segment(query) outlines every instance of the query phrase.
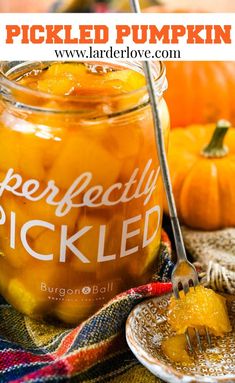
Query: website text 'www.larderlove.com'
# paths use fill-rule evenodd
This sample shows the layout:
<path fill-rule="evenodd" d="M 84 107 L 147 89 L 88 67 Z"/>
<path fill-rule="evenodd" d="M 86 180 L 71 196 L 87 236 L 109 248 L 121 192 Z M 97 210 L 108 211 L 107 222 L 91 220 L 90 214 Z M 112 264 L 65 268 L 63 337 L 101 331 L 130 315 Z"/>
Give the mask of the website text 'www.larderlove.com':
<path fill-rule="evenodd" d="M 135 49 L 128 47 L 124 49 L 117 49 L 111 46 L 110 46 L 105 49 L 95 49 L 92 45 L 87 49 L 72 49 L 54 50 L 56 59 L 79 59 L 77 60 L 86 59 L 135 59 L 139 60 L 148 59 L 178 59 L 182 58 L 181 50 L 175 49 L 165 49 L 161 50 L 159 49 L 155 50 L 143 49 Z"/>

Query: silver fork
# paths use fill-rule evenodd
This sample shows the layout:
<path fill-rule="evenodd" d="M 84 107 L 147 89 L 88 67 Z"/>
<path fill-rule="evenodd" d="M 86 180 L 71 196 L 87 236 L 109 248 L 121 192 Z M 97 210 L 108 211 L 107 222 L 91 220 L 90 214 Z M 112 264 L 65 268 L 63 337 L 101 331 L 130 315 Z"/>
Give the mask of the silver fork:
<path fill-rule="evenodd" d="M 173 288 L 173 292 L 176 299 L 180 299 L 179 290 L 180 292 L 180 285 L 186 295 L 189 291 L 190 287 L 196 287 L 199 282 L 197 273 L 195 267 L 191 264 L 187 258 L 181 230 L 179 223 L 170 177 L 163 136 L 160 119 L 159 117 L 157 103 L 155 95 L 154 80 L 151 69 L 151 64 L 147 61 L 143 61 L 143 69 L 145 74 L 147 86 L 152 112 L 154 125 L 155 139 L 158 152 L 158 155 L 163 181 L 168 204 L 170 218 L 174 236 L 177 258 L 177 262 L 173 271 L 171 280 Z M 139 2 L 138 0 L 130 0 L 130 4 L 134 13 L 141 13 Z M 188 329 L 185 334 L 190 353 L 194 351 L 192 341 Z M 199 332 L 195 327 L 195 333 L 199 350 L 202 351 L 202 344 Z M 211 338 L 207 328 L 205 328 L 206 338 L 210 347 L 211 344 Z"/>

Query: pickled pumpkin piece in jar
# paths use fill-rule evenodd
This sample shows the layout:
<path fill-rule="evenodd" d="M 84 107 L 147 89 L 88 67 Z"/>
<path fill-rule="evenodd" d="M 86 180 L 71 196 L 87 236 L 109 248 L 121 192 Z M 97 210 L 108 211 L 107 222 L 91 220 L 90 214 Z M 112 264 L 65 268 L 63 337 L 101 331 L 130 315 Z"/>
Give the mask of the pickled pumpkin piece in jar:
<path fill-rule="evenodd" d="M 51 167 L 52 167 L 54 162 L 59 155 L 63 145 L 63 137 L 65 133 L 65 132 L 58 131 L 57 133 L 56 131 L 51 134 L 51 138 L 47 140 L 47 145 L 44 146 L 43 151 L 43 165 L 46 172 L 46 174 Z M 54 116 L 48 115 L 45 117 L 51 120 Z M 48 129 L 52 129 L 50 130 L 53 131 L 52 127 Z M 56 120 L 54 123 L 57 124 Z"/>
<path fill-rule="evenodd" d="M 48 317 L 52 311 L 55 303 L 55 301 L 49 298 L 52 294 L 48 287 L 56 287 L 63 283 L 63 273 L 62 266 L 48 261 L 43 263 L 31 257 L 31 262 L 21 272 L 17 277 L 13 277 L 9 283 L 6 295 L 7 300 L 17 309 L 21 312 L 36 319 L 40 319 L 43 317 Z"/>
<path fill-rule="evenodd" d="M 162 128 L 164 132 L 164 139 L 166 147 L 167 149 L 168 145 L 168 139 L 170 128 L 170 117 L 168 108 L 165 100 L 162 98 L 159 102 L 158 106 L 159 116 L 161 122 Z M 150 129 L 154 130 L 152 124 L 149 124 L 149 129 Z"/>
<path fill-rule="evenodd" d="M 54 138 L 53 131 L 50 127 L 40 124 L 34 124 L 35 120 L 39 120 L 38 116 L 34 114 L 29 115 L 31 122 L 23 120 L 12 115 L 5 113 L 4 116 L 4 125 L 0 124 L 0 140 L 1 144 L 0 157 L 0 170 L 5 171 L 12 168 L 22 176 L 26 178 L 33 178 L 41 181 L 45 178 L 45 174 L 48 167 L 52 166 L 53 162 L 59 153 L 62 144 L 61 137 L 58 137 L 58 133 Z"/>
<path fill-rule="evenodd" d="M 175 362 L 178 362 L 185 363 L 189 364 L 193 362 L 193 358 L 188 354 L 187 343 L 186 336 L 183 334 L 180 335 L 173 336 L 171 337 L 163 340 L 162 344 L 161 346 L 164 353 L 169 359 Z"/>
<path fill-rule="evenodd" d="M 32 124 L 35 128 L 34 132 L 25 134 L 26 133 L 22 132 L 20 140 L 20 155 L 19 166 L 21 175 L 30 178 L 36 179 L 41 181 L 45 179 L 48 168 L 50 168 L 59 154 L 63 144 L 62 140 L 63 138 L 64 132 L 62 132 L 60 128 L 56 129 L 45 125 L 41 124 Z"/>
<path fill-rule="evenodd" d="M 105 75 L 105 81 L 108 85 L 109 81 L 111 85 L 113 81 L 119 81 L 118 85 L 120 90 L 120 94 L 122 92 L 129 92 L 140 89 L 140 88 L 144 87 L 146 83 L 145 81 L 145 77 L 141 74 L 132 70 L 124 69 L 125 70 L 121 70 L 111 71 L 106 74 Z"/>
<path fill-rule="evenodd" d="M 42 303 L 37 295 L 31 289 L 27 288 L 25 282 L 20 279 L 14 278 L 10 280 L 8 287 L 7 296 L 8 300 L 16 309 L 25 314 L 36 318 L 43 313 L 43 305 L 46 303 Z"/>
<path fill-rule="evenodd" d="M 121 169 L 120 174 L 120 178 L 121 182 L 128 182 L 133 173 L 135 172 L 138 165 L 136 158 L 132 157 L 126 158 L 128 159 L 123 160 Z"/>
<path fill-rule="evenodd" d="M 78 177 L 84 173 L 90 172 L 91 174 L 83 177 L 83 183 L 86 182 L 88 187 L 92 185 L 101 185 L 106 189 L 116 181 L 119 175 L 120 169 L 120 163 L 116 157 L 107 150 L 100 144 L 90 140 L 81 133 L 70 132 L 62 150 L 59 156 L 50 170 L 48 174 L 48 179 L 55 180 L 55 183 L 60 187 L 66 189 L 71 186 Z M 86 181 L 90 178 L 90 184 Z"/>
<path fill-rule="evenodd" d="M 45 125 L 41 123 L 37 124 L 35 122 L 33 123 L 26 122 L 33 127 L 32 132 L 26 132 L 28 133 L 22 132 L 20 142 L 20 149 L 21 153 L 20 164 L 20 170 L 22 175 L 28 178 L 34 178 L 32 179 L 42 180 L 45 178 L 45 174 L 48 168 L 51 167 L 54 161 L 59 154 L 62 146 L 62 141 L 64 134 L 60 127 L 52 127 Z M 39 120 L 39 116 L 35 114 L 30 116 L 31 119 Z"/>
<path fill-rule="evenodd" d="M 162 205 L 162 201 L 163 189 L 162 180 L 159 175 L 157 169 L 153 178 L 158 175 L 158 178 L 156 182 L 156 189 L 159 193 L 155 193 L 154 184 L 154 181 L 150 189 L 153 185 L 153 192 L 143 198 L 143 207 L 145 212 L 144 227 L 144 241 L 145 259 L 143 265 L 143 270 L 149 270 L 152 266 L 152 270 L 157 268 L 153 266 L 153 262 L 156 261 L 156 255 L 159 251 L 161 242 L 162 226 L 162 211 L 161 207 Z M 147 199 L 149 201 L 145 204 L 144 204 Z M 148 199 L 149 195 L 151 197 Z"/>
<path fill-rule="evenodd" d="M 46 69 L 42 72 L 41 78 L 46 79 L 55 78 L 55 79 L 59 77 L 64 78 L 64 77 L 73 78 L 78 78 L 81 76 L 85 75 L 87 72 L 87 68 L 84 64 L 80 63 L 53 63 Z"/>
<path fill-rule="evenodd" d="M 9 230 L 10 230 L 9 227 L 5 226 L 1 228 L 0 249 L 3 258 L 7 264 L 14 268 L 21 268 L 26 266 L 30 260 L 30 256 L 27 251 L 23 245 L 19 235 L 20 234 L 18 230 L 16 229 L 15 233 L 15 237 L 13 238 L 13 242 L 12 244 L 14 247 L 11 246 L 11 242 Z M 28 240 L 29 246 L 32 246 L 32 242 L 29 238 Z"/>
<path fill-rule="evenodd" d="M 139 115 L 140 117 L 138 121 L 139 126 L 141 131 L 144 132 L 144 136 L 142 142 L 141 148 L 138 156 L 139 164 L 143 166 L 146 164 L 146 159 L 152 159 L 157 166 L 159 166 L 159 162 L 157 158 L 157 150 L 154 130 L 151 109 L 147 108 L 141 111 Z M 170 125 L 170 120 L 167 105 L 164 99 L 161 99 L 158 104 L 158 108 L 159 116 L 161 122 L 161 126 L 164 134 L 164 142 L 167 150 L 168 146 L 168 140 Z"/>
<path fill-rule="evenodd" d="M 138 200 L 134 200 L 132 204 L 131 203 L 120 205 L 118 210 L 111 216 L 108 226 L 107 238 L 105 244 L 105 256 L 111 256 L 115 257 L 115 270 L 121 277 L 122 282 L 125 281 L 126 276 L 127 276 L 129 284 L 131 279 L 135 285 L 136 278 L 143 274 L 146 281 L 146 276 L 145 272 L 155 254 L 150 257 L 150 261 L 147 260 L 148 256 L 147 248 L 143 248 L 144 234 L 146 221 L 145 220 L 145 210 L 141 211 L 141 202 Z M 115 278 L 114 270 L 111 261 L 111 267 L 109 267 L 109 262 L 104 262 L 97 271 L 99 277 L 110 278 Z M 127 209 L 133 205 L 137 206 L 139 203 L 139 208 L 138 212 L 135 212 L 131 209 Z M 160 233 L 152 241 L 159 241 Z M 157 247 L 159 243 L 155 245 Z"/>
<path fill-rule="evenodd" d="M 45 177 L 45 173 L 43 153 L 47 144 L 48 144 L 47 140 L 37 137 L 34 132 L 30 133 L 22 132 L 20 136 L 20 142 L 19 140 L 20 149 L 19 170 L 21 175 L 26 177 L 35 179 L 39 180 L 43 180 Z"/>
<path fill-rule="evenodd" d="M 40 180 L 44 179 L 45 172 L 43 164 L 43 152 L 44 146 L 48 143 L 44 140 L 36 136 L 36 130 L 34 125 L 28 122 L 16 117 L 11 114 L 5 113 L 2 118 L 4 125 L 0 125 L 0 140 L 1 144 L 0 157 L 0 165 L 1 169 L 6 171 L 10 168 L 13 168 L 15 172 L 19 172 L 23 176 Z"/>
<path fill-rule="evenodd" d="M 39 80 L 37 86 L 38 90 L 42 92 L 49 93 L 55 95 L 67 96 L 73 92 L 74 88 L 76 85 L 76 83 L 74 79 L 70 79 L 65 77 L 60 77 L 62 78 L 55 78 L 43 80 Z"/>
<path fill-rule="evenodd" d="M 129 180 L 133 173 L 138 167 L 138 162 L 139 154 L 144 143 L 146 139 L 145 132 L 141 127 L 142 119 L 142 113 L 138 111 L 132 113 L 131 125 L 129 119 L 124 118 L 120 119 L 115 129 L 110 128 L 106 137 L 103 141 L 107 148 L 113 152 L 115 152 L 117 156 L 121 161 L 120 179 L 124 182 Z M 115 119 L 109 123 L 115 124 Z"/>
<path fill-rule="evenodd" d="M 15 212 L 17 230 L 19 231 L 25 223 L 31 220 L 38 220 L 45 221 L 56 226 L 59 225 L 67 225 L 69 230 L 73 230 L 76 220 L 78 213 L 77 208 L 71 208 L 69 212 L 63 216 L 56 216 L 56 206 L 50 204 L 43 198 L 37 201 L 31 201 L 25 198 L 20 198 L 9 193 L 2 197 L 2 203 L 7 217 L 10 217 L 11 212 Z M 45 230 L 45 226 L 36 223 L 32 223 L 32 227 L 28 229 L 27 233 L 30 237 L 34 239 L 41 233 Z M 59 193 L 59 197 L 55 197 L 55 201 L 57 201 L 63 197 L 63 193 Z M 43 187 L 39 190 L 43 191 Z M 58 230 L 58 227 L 54 228 Z"/>
<path fill-rule="evenodd" d="M 110 68 L 105 68 L 100 65 L 90 65 L 86 67 L 88 71 L 83 75 L 78 74 L 77 79 L 77 85 L 74 92 L 74 95 L 93 95 L 91 94 L 98 95 L 96 94 L 107 96 L 116 95 L 126 93 L 130 89 L 136 89 L 140 81 L 140 76 L 143 83 L 144 77 L 137 73 L 133 71 L 129 70 L 114 70 Z M 129 80 L 128 87 L 126 81 Z M 123 73 L 119 75 L 122 71 Z"/>
<path fill-rule="evenodd" d="M 122 235 L 123 220 L 125 219 L 121 211 L 121 206 L 115 210 L 116 206 L 112 208 L 111 215 L 108 220 L 106 225 L 105 232 L 105 239 L 102 259 L 106 262 L 101 262 L 97 264 L 96 277 L 97 275 L 98 280 L 110 280 L 114 281 L 112 287 L 112 296 L 116 295 L 117 293 L 121 291 L 121 285 L 123 282 L 123 276 L 121 269 L 123 273 L 127 272 L 126 265 L 127 267 L 127 259 L 120 258 L 121 243 Z M 117 277 L 117 273 L 119 274 L 119 281 Z M 122 277 L 120 278 L 121 273 Z"/>
<path fill-rule="evenodd" d="M 133 236 L 127 239 L 126 246 L 127 251 L 136 247 L 136 252 L 132 257 L 131 268 L 133 276 L 137 277 L 145 272 L 149 272 L 153 262 L 159 250 L 161 237 L 161 224 L 162 220 L 161 201 L 160 193 L 157 195 L 150 192 L 137 198 L 132 198 L 128 203 L 123 205 L 123 220 L 132 220 L 128 224 L 128 231 L 133 232 Z M 130 195 L 132 195 L 135 190 L 136 186 L 135 186 L 130 189 Z M 157 183 L 157 188 L 159 188 L 161 184 Z M 155 173 L 156 176 L 156 172 L 154 169 L 153 178 Z M 138 266 L 141 264 L 141 268 Z"/>
<path fill-rule="evenodd" d="M 64 63 L 56 63 L 51 65 L 47 68 L 42 71 L 37 73 L 36 76 L 34 72 L 26 77 L 24 77 L 19 81 L 22 85 L 30 87 L 32 89 L 36 89 L 41 92 L 47 93 L 60 96 L 67 96 L 73 93 L 78 81 L 79 76 L 85 75 L 87 71 L 86 67 L 82 64 Z"/>
<path fill-rule="evenodd" d="M 97 215 L 84 215 L 80 214 L 82 215 L 78 217 L 77 232 L 84 231 L 84 233 L 74 243 L 74 245 L 78 250 L 81 253 L 80 258 L 74 254 L 70 254 L 70 263 L 74 269 L 80 272 L 84 272 L 95 273 L 100 266 L 98 262 L 99 252 L 99 248 L 102 254 L 105 248 L 105 241 L 107 237 L 109 232 L 108 219 L 103 216 Z M 83 262 L 82 260 L 87 261 L 89 262 Z"/>
<path fill-rule="evenodd" d="M 83 300 L 78 298 L 78 299 L 74 301 L 71 300 L 66 300 L 70 297 L 66 298 L 57 305 L 54 312 L 54 315 L 63 322 L 70 325 L 79 323 L 83 320 L 87 319 L 88 317 L 94 313 L 96 305 L 92 305 L 92 301 L 87 298 L 87 302 L 81 301 Z"/>
<path fill-rule="evenodd" d="M 41 259 L 52 259 L 58 261 L 60 256 L 60 248 L 61 234 L 59 229 L 55 230 L 57 231 L 45 230 L 42 232 L 35 238 L 34 243 L 32 247 L 33 251 L 36 252 Z"/>
<path fill-rule="evenodd" d="M 156 255 L 159 251 L 161 235 L 161 231 L 160 226 L 158 229 L 158 213 L 154 212 L 149 219 L 147 211 L 143 216 L 140 221 L 130 227 L 132 231 L 138 232 L 138 235 L 128 239 L 127 244 L 127 249 L 136 249 L 136 252 L 132 256 L 132 262 L 130 266 L 130 271 L 133 277 L 138 278 L 142 275 L 144 281 L 147 272 L 151 278 L 153 267 L 151 268 L 153 261 L 156 260 Z M 150 221 L 156 219 L 154 222 L 154 227 L 151 227 Z"/>
<path fill-rule="evenodd" d="M 115 154 L 118 159 L 124 160 L 124 165 L 126 160 L 130 157 L 134 157 L 134 161 L 135 160 L 141 146 L 143 138 L 143 132 L 135 125 L 130 125 L 129 121 L 128 124 L 123 121 L 123 124 L 119 123 L 120 125 L 114 129 L 110 126 L 106 133 L 106 134 L 103 138 L 103 144 L 110 152 Z"/>
<path fill-rule="evenodd" d="M 209 329 L 209 332 L 217 336 L 222 336 L 226 333 L 231 331 L 231 325 L 229 321 L 226 304 L 226 299 L 213 291 L 202 286 L 197 286 L 195 289 L 190 287 L 190 291 L 185 296 L 183 292 L 180 292 L 180 298 L 182 299 L 171 298 L 169 306 L 168 321 L 174 331 L 178 334 L 183 334 L 189 328 L 196 328 L 200 329 L 205 326 Z"/>
<path fill-rule="evenodd" d="M 2 252 L 0 250 L 0 288 L 1 294 L 7 294 L 8 286 L 9 283 L 12 278 L 13 273 L 11 267 L 11 265 L 10 267 L 2 256 Z"/>
<path fill-rule="evenodd" d="M 107 84 L 114 84 L 118 91 L 119 89 L 119 94 L 122 94 L 124 96 L 110 99 L 110 108 L 114 113 L 118 111 L 121 112 L 136 109 L 138 105 L 143 105 L 144 102 L 146 102 L 146 93 L 144 85 L 145 85 L 145 77 L 141 74 L 137 72 L 130 70 L 127 69 L 123 70 L 119 70 L 107 73 Z"/>
<path fill-rule="evenodd" d="M 150 217 L 147 224 L 145 221 L 145 227 L 147 227 L 146 232 L 145 242 L 144 244 L 145 246 L 143 250 L 145 257 L 144 255 L 142 270 L 149 271 L 151 267 L 151 270 L 155 270 L 157 265 L 156 256 L 159 253 L 161 241 L 161 217 L 160 217 L 158 212 L 156 210 Z M 158 229 L 157 228 L 158 222 L 160 222 L 160 225 Z M 155 262 L 155 267 L 153 266 L 153 262 Z M 137 270 L 138 270 L 138 266 L 136 265 Z"/>
<path fill-rule="evenodd" d="M 0 171 L 6 171 L 10 168 L 12 168 L 16 171 L 19 171 L 19 162 L 21 157 L 19 141 L 20 133 L 14 131 L 5 127 L 1 122 L 0 125 L 0 160 Z"/>

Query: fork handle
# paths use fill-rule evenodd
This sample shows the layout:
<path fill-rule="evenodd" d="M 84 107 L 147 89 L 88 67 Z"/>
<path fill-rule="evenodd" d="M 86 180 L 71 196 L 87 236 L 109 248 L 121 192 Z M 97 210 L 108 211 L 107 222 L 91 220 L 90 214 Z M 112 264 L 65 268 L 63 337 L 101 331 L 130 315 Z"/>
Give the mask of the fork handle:
<path fill-rule="evenodd" d="M 170 214 L 170 218 L 173 232 L 175 242 L 177 257 L 177 261 L 179 262 L 183 261 L 187 261 L 187 258 L 184 244 L 183 240 L 182 233 L 180 226 L 179 221 L 177 216 L 171 216 Z M 169 207 L 169 203 L 168 201 L 168 205 Z"/>
<path fill-rule="evenodd" d="M 161 123 L 159 116 L 157 103 L 155 93 L 154 81 L 151 69 L 151 64 L 147 61 L 143 61 L 143 67 L 144 71 L 147 82 L 147 86 L 153 118 L 155 138 L 160 166 L 166 195 L 168 204 L 169 211 L 173 232 L 177 254 L 178 262 L 187 260 L 185 248 L 177 214 L 176 206 L 173 193 L 172 188 L 169 169 L 167 159 Z M 138 0 L 130 0 L 130 4 L 133 12 L 136 13 L 141 13 L 140 5 Z"/>
<path fill-rule="evenodd" d="M 163 179 L 164 186 L 167 199 L 169 211 L 173 232 L 177 254 L 178 261 L 183 261 L 187 260 L 187 258 L 184 244 L 181 230 L 177 214 L 176 206 L 171 183 L 170 176 L 165 147 L 162 128 L 161 123 L 159 116 L 157 103 L 155 95 L 154 80 L 152 75 L 150 63 L 146 61 L 147 62 L 143 62 L 143 66 L 145 74 L 147 81 L 147 85 L 153 117 L 155 138 L 160 166 Z"/>

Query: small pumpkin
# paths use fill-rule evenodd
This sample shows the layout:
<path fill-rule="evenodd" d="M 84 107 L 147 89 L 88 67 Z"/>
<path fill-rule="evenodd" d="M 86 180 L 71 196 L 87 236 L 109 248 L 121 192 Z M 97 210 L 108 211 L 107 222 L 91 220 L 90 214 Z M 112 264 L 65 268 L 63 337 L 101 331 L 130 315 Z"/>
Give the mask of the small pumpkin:
<path fill-rule="evenodd" d="M 230 128 L 230 122 L 221 119 L 217 124 L 196 125 L 192 125 L 186 128 L 179 128 L 172 130 L 170 134 L 169 155 L 169 164 L 174 195 L 179 216 L 181 223 L 195 229 L 212 230 L 235 226 L 235 129 Z M 165 201 L 165 210 L 167 210 L 167 206 Z"/>

